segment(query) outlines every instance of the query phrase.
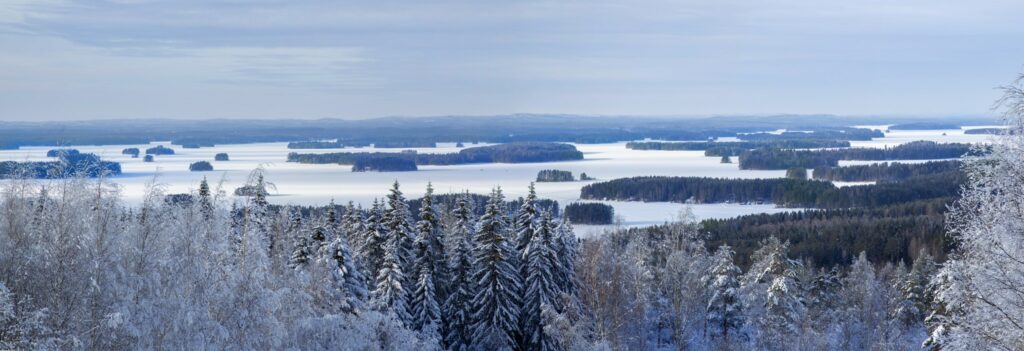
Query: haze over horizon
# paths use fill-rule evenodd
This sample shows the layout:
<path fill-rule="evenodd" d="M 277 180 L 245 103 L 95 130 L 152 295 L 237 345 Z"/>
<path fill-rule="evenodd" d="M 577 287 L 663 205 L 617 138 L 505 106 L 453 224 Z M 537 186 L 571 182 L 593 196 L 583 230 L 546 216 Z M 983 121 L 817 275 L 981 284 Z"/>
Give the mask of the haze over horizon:
<path fill-rule="evenodd" d="M 578 115 L 685 116 L 801 114 L 935 116 L 991 115 L 989 108 L 1001 93 L 995 89 L 1023 70 L 1024 47 L 1011 45 L 1024 37 L 1018 18 L 1024 11 L 1024 2 L 996 0 L 970 2 L 913 0 L 904 2 L 814 3 L 767 1 L 647 1 L 627 4 L 611 1 L 531 1 L 510 3 L 461 1 L 342 3 L 331 1 L 148 1 L 13 0 L 0 5 L 0 121 L 37 120 L 268 118 L 298 119 L 510 114 L 523 112 Z"/>

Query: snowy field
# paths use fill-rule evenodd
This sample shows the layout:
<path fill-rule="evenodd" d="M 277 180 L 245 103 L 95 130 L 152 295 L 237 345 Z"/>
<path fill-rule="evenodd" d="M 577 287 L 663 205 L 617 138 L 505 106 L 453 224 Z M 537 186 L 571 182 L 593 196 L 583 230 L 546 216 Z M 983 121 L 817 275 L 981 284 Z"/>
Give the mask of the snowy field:
<path fill-rule="evenodd" d="M 147 187 L 153 184 L 163 187 L 167 193 L 187 192 L 195 188 L 205 175 L 215 187 L 219 183 L 228 194 L 245 183 L 248 172 L 261 165 L 267 170 L 268 180 L 277 186 L 271 201 L 277 204 L 317 205 L 333 200 L 339 203 L 352 201 L 366 205 L 376 197 L 383 197 L 391 183 L 398 180 L 409 199 L 419 197 L 429 181 L 439 193 L 467 191 L 484 194 L 499 184 L 510 198 L 525 195 L 528 185 L 542 169 L 570 170 L 578 177 L 582 171 L 599 180 L 648 175 L 742 178 L 768 178 L 784 176 L 784 171 L 740 171 L 736 163 L 722 165 L 718 157 L 703 157 L 703 151 L 640 151 L 627 149 L 623 142 L 606 144 L 576 144 L 577 148 L 584 153 L 584 161 L 575 161 L 521 164 L 476 164 L 445 166 L 422 166 L 416 172 L 350 172 L 350 166 L 298 164 L 286 162 L 288 152 L 319 153 L 346 151 L 371 152 L 397 152 L 408 148 L 386 149 L 369 148 L 339 149 L 289 150 L 286 143 L 230 144 L 198 149 L 187 149 L 165 143 L 159 143 L 175 149 L 176 155 L 156 156 L 156 162 L 148 163 L 121 154 L 122 148 L 135 147 L 142 149 L 153 145 L 72 146 L 83 152 L 96 153 L 106 160 L 120 162 L 124 173 L 114 179 L 128 203 L 138 203 Z M 688 209 L 697 219 L 733 217 L 746 214 L 788 211 L 769 205 L 649 203 L 638 202 L 607 201 L 614 209 L 623 226 L 644 226 L 672 220 Z M 854 141 L 852 146 L 871 147 L 892 146 L 916 140 L 932 140 L 940 142 L 987 142 L 991 135 L 966 135 L 960 130 L 916 130 L 886 132 L 886 137 L 870 141 Z M 579 199 L 580 188 L 589 182 L 537 183 L 539 197 L 553 199 L 565 204 Z M 44 155 L 52 147 L 27 147 L 19 150 L 0 150 L 0 160 L 29 161 L 49 160 Z M 189 163 L 202 160 L 211 161 L 215 172 L 189 172 Z M 450 143 L 434 148 L 413 148 L 422 153 L 442 153 L 459 151 Z M 213 162 L 214 154 L 228 152 L 231 161 Z M 842 162 L 843 165 L 873 163 L 869 162 Z M 581 231 L 599 230 L 603 228 L 582 227 Z"/>

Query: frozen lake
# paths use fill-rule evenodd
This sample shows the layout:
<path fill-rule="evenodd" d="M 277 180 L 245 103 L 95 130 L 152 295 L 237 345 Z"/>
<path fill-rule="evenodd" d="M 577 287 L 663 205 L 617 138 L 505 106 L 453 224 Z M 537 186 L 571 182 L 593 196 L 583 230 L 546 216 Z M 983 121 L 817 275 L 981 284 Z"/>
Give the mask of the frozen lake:
<path fill-rule="evenodd" d="M 262 165 L 266 170 L 267 180 L 277 185 L 269 201 L 278 204 L 317 205 L 333 200 L 339 203 L 352 201 L 366 205 L 375 198 L 384 196 L 393 181 L 399 181 L 408 198 L 420 197 L 429 181 L 438 193 L 469 191 L 486 195 L 492 187 L 500 185 L 509 198 L 524 196 L 529 183 L 535 179 L 538 171 L 545 169 L 570 170 L 578 177 L 581 172 L 600 180 L 647 175 L 741 178 L 768 178 L 784 176 L 784 171 L 740 171 L 736 163 L 722 164 L 718 157 L 704 157 L 702 151 L 640 151 L 627 149 L 624 142 L 605 144 L 575 144 L 584 154 L 584 160 L 580 161 L 516 164 L 477 164 L 446 166 L 421 166 L 419 171 L 379 173 L 373 172 L 350 172 L 350 166 L 298 164 L 286 162 L 288 152 L 319 153 L 346 151 L 369 152 L 373 151 L 396 152 L 410 148 L 382 149 L 373 148 L 341 149 L 294 150 L 286 148 L 286 143 L 229 144 L 197 149 L 187 149 L 165 143 L 138 145 L 76 146 L 79 151 L 98 154 L 105 160 L 120 162 L 124 173 L 113 179 L 120 187 L 124 199 L 129 203 L 138 203 L 149 184 L 159 184 L 169 193 L 187 192 L 196 188 L 203 177 L 207 177 L 215 188 L 219 184 L 229 194 L 244 183 L 249 172 Z M 648 203 L 608 201 L 625 227 L 655 224 L 674 219 L 689 208 L 697 219 L 732 217 L 745 214 L 788 211 L 768 205 Z M 876 147 L 892 146 L 916 140 L 931 140 L 943 142 L 985 142 L 991 138 L 986 135 L 966 135 L 960 130 L 932 130 L 928 131 L 894 131 L 881 138 L 864 142 L 853 142 L 853 146 Z M 539 197 L 557 200 L 563 205 L 578 200 L 580 188 L 593 181 L 580 182 L 538 183 L 536 187 Z M 144 163 L 142 159 L 121 155 L 121 149 L 129 147 L 145 148 L 159 144 L 174 148 L 176 155 L 157 156 L 154 163 Z M 44 155 L 51 147 L 27 147 L 19 150 L 0 150 L 0 160 L 29 161 L 49 160 Z M 188 172 L 189 163 L 202 160 L 211 161 L 216 171 L 210 172 Z M 411 148 L 422 153 L 458 152 L 454 144 L 439 144 L 437 148 Z M 228 152 L 231 161 L 213 162 L 214 154 Z"/>

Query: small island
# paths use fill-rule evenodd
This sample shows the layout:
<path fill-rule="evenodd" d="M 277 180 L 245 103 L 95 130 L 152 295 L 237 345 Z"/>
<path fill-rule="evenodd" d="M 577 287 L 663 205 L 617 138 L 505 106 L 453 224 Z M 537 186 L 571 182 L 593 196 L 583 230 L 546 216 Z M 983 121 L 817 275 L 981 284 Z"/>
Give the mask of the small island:
<path fill-rule="evenodd" d="M 587 181 L 596 180 L 596 178 L 591 177 L 584 172 L 581 172 L 579 179 L 581 181 Z"/>
<path fill-rule="evenodd" d="M 78 149 L 72 148 L 54 148 L 46 152 L 46 158 L 57 158 L 63 156 L 73 156 L 80 155 Z"/>
<path fill-rule="evenodd" d="M 573 174 L 569 171 L 549 169 L 539 171 L 536 180 L 538 182 L 570 182 L 575 181 Z"/>
<path fill-rule="evenodd" d="M 143 158 L 143 162 L 154 162 L 154 156 L 150 154 L 148 154 Z"/>
<path fill-rule="evenodd" d="M 122 150 L 122 154 L 125 155 L 130 155 L 133 157 L 131 158 L 136 158 L 139 156 L 140 152 L 139 148 L 126 148 Z"/>
<path fill-rule="evenodd" d="M 214 171 L 212 164 L 206 161 L 200 161 L 192 163 L 189 167 L 189 170 L 193 172 L 210 171 Z"/>
<path fill-rule="evenodd" d="M 215 161 L 229 161 L 229 155 L 226 153 L 217 153 L 215 156 Z"/>
<path fill-rule="evenodd" d="M 807 178 L 807 169 L 800 167 L 794 167 L 786 170 L 786 178 L 803 180 Z"/>
<path fill-rule="evenodd" d="M 573 224 L 582 224 L 603 225 L 612 224 L 614 219 L 614 208 L 609 205 L 601 203 L 583 203 L 575 202 L 566 206 L 564 214 Z"/>
<path fill-rule="evenodd" d="M 158 145 L 158 146 L 146 149 L 145 152 L 148 155 L 174 155 L 175 153 L 174 149 L 164 147 L 163 145 Z"/>

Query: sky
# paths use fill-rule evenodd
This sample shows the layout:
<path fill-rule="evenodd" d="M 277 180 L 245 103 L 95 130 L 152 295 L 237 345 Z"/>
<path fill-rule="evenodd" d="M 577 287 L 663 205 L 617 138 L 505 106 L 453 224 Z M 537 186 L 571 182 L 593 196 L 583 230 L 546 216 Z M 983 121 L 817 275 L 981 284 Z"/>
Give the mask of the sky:
<path fill-rule="evenodd" d="M 669 116 L 806 114 L 937 116 L 990 114 L 999 86 L 1011 83 L 1024 69 L 1024 0 L 873 0 L 851 1 L 815 0 L 618 1 L 602 0 L 521 1 L 183 0 L 5 0 L 0 3 L 0 120 L 72 120 L 122 118 L 363 118 L 387 116 L 484 115 L 520 113 Z"/>

